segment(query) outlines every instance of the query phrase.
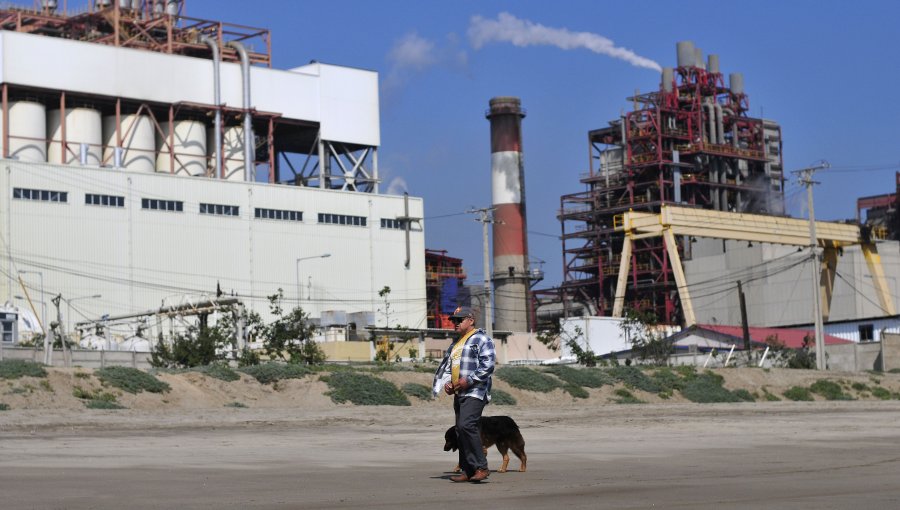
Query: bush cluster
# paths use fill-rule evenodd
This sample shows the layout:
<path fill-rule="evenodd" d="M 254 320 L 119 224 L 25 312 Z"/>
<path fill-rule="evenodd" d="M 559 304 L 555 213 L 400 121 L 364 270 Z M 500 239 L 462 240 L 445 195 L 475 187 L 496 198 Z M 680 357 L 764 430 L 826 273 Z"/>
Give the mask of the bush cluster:
<path fill-rule="evenodd" d="M 73 396 L 82 400 L 87 408 L 92 409 L 124 409 L 124 407 L 119 405 L 114 394 L 100 390 L 92 391 L 84 389 L 76 385 L 73 389 Z"/>
<path fill-rule="evenodd" d="M 608 369 L 609 373 L 612 377 L 626 385 L 628 387 L 651 393 L 658 393 L 661 389 L 659 385 L 638 368 L 631 366 L 617 366 Z"/>
<path fill-rule="evenodd" d="M 199 367 L 197 370 L 207 376 L 227 382 L 232 382 L 240 379 L 240 375 L 234 370 L 227 365 L 220 363 L 216 363 L 207 366 Z"/>
<path fill-rule="evenodd" d="M 810 391 L 822 396 L 827 400 L 852 400 L 853 398 L 843 392 L 842 387 L 837 383 L 829 380 L 821 379 L 813 383 L 810 387 Z"/>
<path fill-rule="evenodd" d="M 681 392 L 684 397 L 693 402 L 702 403 L 739 402 L 742 398 L 722 386 L 724 381 L 723 377 L 708 371 L 687 382 L 686 382 Z M 754 399 L 747 393 L 750 399 Z"/>
<path fill-rule="evenodd" d="M 0 379 L 16 379 L 24 376 L 31 377 L 37 377 L 41 378 L 47 376 L 47 372 L 42 365 L 31 361 L 23 360 L 17 360 L 10 359 L 6 360 L 0 360 Z"/>
<path fill-rule="evenodd" d="M 790 400 L 795 401 L 813 401 L 814 399 L 811 394 L 808 388 L 798 386 L 794 386 L 789 389 L 783 393 L 784 397 Z"/>
<path fill-rule="evenodd" d="M 614 401 L 620 404 L 641 404 L 645 402 L 637 398 L 628 390 L 624 388 L 619 388 L 613 393 L 619 398 Z"/>
<path fill-rule="evenodd" d="M 430 400 L 432 397 L 432 392 L 431 388 L 421 384 L 413 383 L 405 383 L 401 389 L 404 394 L 415 397 L 421 400 Z"/>
<path fill-rule="evenodd" d="M 336 403 L 350 402 L 357 405 L 386 405 L 407 406 L 411 405 L 405 394 L 390 382 L 367 374 L 346 371 L 333 373 L 320 378 L 329 385 L 330 391 L 326 393 Z"/>
<path fill-rule="evenodd" d="M 549 392 L 561 386 L 557 380 L 550 376 L 525 367 L 504 367 L 499 369 L 495 372 L 495 376 L 516 388 L 529 391 L 533 391 L 545 393 Z"/>
<path fill-rule="evenodd" d="M 10 409 L 9 405 L 4 403 L 0 403 L 0 411 L 5 411 Z"/>
<path fill-rule="evenodd" d="M 518 403 L 513 396 L 506 392 L 501 390 L 495 389 L 491 389 L 491 404 L 498 405 L 515 405 Z"/>
<path fill-rule="evenodd" d="M 99 369 L 95 374 L 103 383 L 119 388 L 127 392 L 135 394 L 144 391 L 155 393 L 162 393 L 167 392 L 171 389 L 168 384 L 145 372 L 131 367 L 113 366 Z"/>
<path fill-rule="evenodd" d="M 316 372 L 310 366 L 293 363 L 285 364 L 287 363 L 270 362 L 264 364 L 241 367 L 240 371 L 253 377 L 262 384 L 268 384 L 276 382 L 283 379 L 299 379 Z"/>
<path fill-rule="evenodd" d="M 598 369 L 588 368 L 580 369 L 563 365 L 555 365 L 545 369 L 545 371 L 554 375 L 563 381 L 567 383 L 581 387 L 599 388 L 605 385 L 612 385 L 615 381 L 605 372 Z"/>

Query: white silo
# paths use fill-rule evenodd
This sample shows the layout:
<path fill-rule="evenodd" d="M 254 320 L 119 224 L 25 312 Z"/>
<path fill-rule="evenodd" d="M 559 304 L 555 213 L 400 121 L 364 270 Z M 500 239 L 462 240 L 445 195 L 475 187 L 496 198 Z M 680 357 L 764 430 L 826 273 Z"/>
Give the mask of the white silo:
<path fill-rule="evenodd" d="M 162 125 L 165 138 L 157 139 L 158 155 L 156 161 L 156 171 L 160 172 L 194 176 L 201 176 L 207 173 L 206 125 L 198 120 L 186 120 L 174 121 L 174 137 L 170 137 L 169 126 L 167 122 Z M 174 167 L 170 155 L 169 146 L 170 138 L 174 138 Z"/>
<path fill-rule="evenodd" d="M 122 168 L 139 172 L 155 172 L 155 160 L 156 140 L 154 126 L 149 116 L 130 114 L 121 116 L 121 152 L 119 164 Z M 117 147 L 116 116 L 107 116 L 103 118 L 104 152 L 103 156 L 105 164 L 112 166 L 116 166 L 115 148 Z"/>
<path fill-rule="evenodd" d="M 9 156 L 20 161 L 37 162 L 47 162 L 46 123 L 46 106 L 37 102 L 24 100 L 9 103 Z M 0 137 L 3 137 L 3 126 L 0 122 Z"/>
<path fill-rule="evenodd" d="M 62 163 L 73 165 L 83 164 L 98 167 L 101 163 L 102 121 L 100 111 L 85 107 L 77 107 L 66 110 L 65 129 L 66 142 L 68 150 L 64 151 L 62 145 L 62 133 L 61 110 L 57 109 L 49 111 L 47 115 L 47 137 L 50 141 L 48 148 L 48 162 L 56 164 Z"/>
<path fill-rule="evenodd" d="M 244 131 L 242 126 L 229 126 L 224 128 L 223 143 L 223 165 L 225 169 L 225 174 L 224 179 L 235 181 L 245 181 L 244 146 Z"/>

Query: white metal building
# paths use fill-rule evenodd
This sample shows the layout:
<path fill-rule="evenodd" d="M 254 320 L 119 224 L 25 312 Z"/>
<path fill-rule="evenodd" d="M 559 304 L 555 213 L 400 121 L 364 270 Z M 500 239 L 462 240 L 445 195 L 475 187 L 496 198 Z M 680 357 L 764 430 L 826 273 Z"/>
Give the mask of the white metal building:
<path fill-rule="evenodd" d="M 315 62 L 289 71 L 249 65 L 249 92 L 243 85 L 240 63 L 219 62 L 220 80 L 215 80 L 215 60 L 0 30 L 0 80 L 3 94 L 2 155 L 0 174 L 0 296 L 21 306 L 20 275 L 40 313 L 55 316 L 50 299 L 59 293 L 73 302 L 73 320 L 138 312 L 215 295 L 217 289 L 237 296 L 267 319 L 268 297 L 282 287 L 287 307 L 299 303 L 315 318 L 328 311 L 371 312 L 380 326 L 386 322 L 379 290 L 390 286 L 390 326 L 425 327 L 423 200 L 380 194 L 376 155 L 380 142 L 377 73 Z M 246 151 L 242 129 L 252 125 L 253 151 Z M 256 175 L 268 174 L 267 182 L 256 182 Z"/>

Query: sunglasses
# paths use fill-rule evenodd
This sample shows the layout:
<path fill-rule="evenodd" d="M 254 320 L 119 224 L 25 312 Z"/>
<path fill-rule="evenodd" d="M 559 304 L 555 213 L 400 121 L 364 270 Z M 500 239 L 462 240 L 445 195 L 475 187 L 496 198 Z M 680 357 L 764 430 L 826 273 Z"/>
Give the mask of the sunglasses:
<path fill-rule="evenodd" d="M 455 325 L 457 325 L 459 324 L 465 320 L 469 318 L 467 317 L 465 318 L 452 318 L 448 319 Z"/>

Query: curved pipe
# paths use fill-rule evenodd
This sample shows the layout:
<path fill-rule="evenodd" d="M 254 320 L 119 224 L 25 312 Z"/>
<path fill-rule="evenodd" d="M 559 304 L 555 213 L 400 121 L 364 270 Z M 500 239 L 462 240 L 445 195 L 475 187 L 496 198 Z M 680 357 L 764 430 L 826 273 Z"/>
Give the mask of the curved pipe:
<path fill-rule="evenodd" d="M 722 106 L 717 103 L 714 106 L 716 114 L 717 122 L 717 133 L 718 143 L 722 145 L 725 143 L 724 126 L 723 111 Z"/>
<path fill-rule="evenodd" d="M 245 181 L 250 181 L 255 180 L 253 171 L 251 167 L 254 160 L 254 144 L 252 130 L 252 119 L 250 111 L 251 107 L 250 80 L 250 74 L 249 57 L 243 44 L 236 41 L 230 41 L 225 45 L 236 50 L 240 58 L 243 83 L 243 98 L 244 120 L 243 124 L 244 144 L 244 157 Z"/>
<path fill-rule="evenodd" d="M 220 91 L 221 93 L 220 78 L 220 59 L 219 48 L 216 40 L 206 35 L 201 34 L 199 40 L 209 46 L 213 54 L 214 70 L 214 91 L 215 117 L 215 166 L 212 177 L 216 178 L 218 174 L 222 172 L 222 131 L 221 102 Z"/>

